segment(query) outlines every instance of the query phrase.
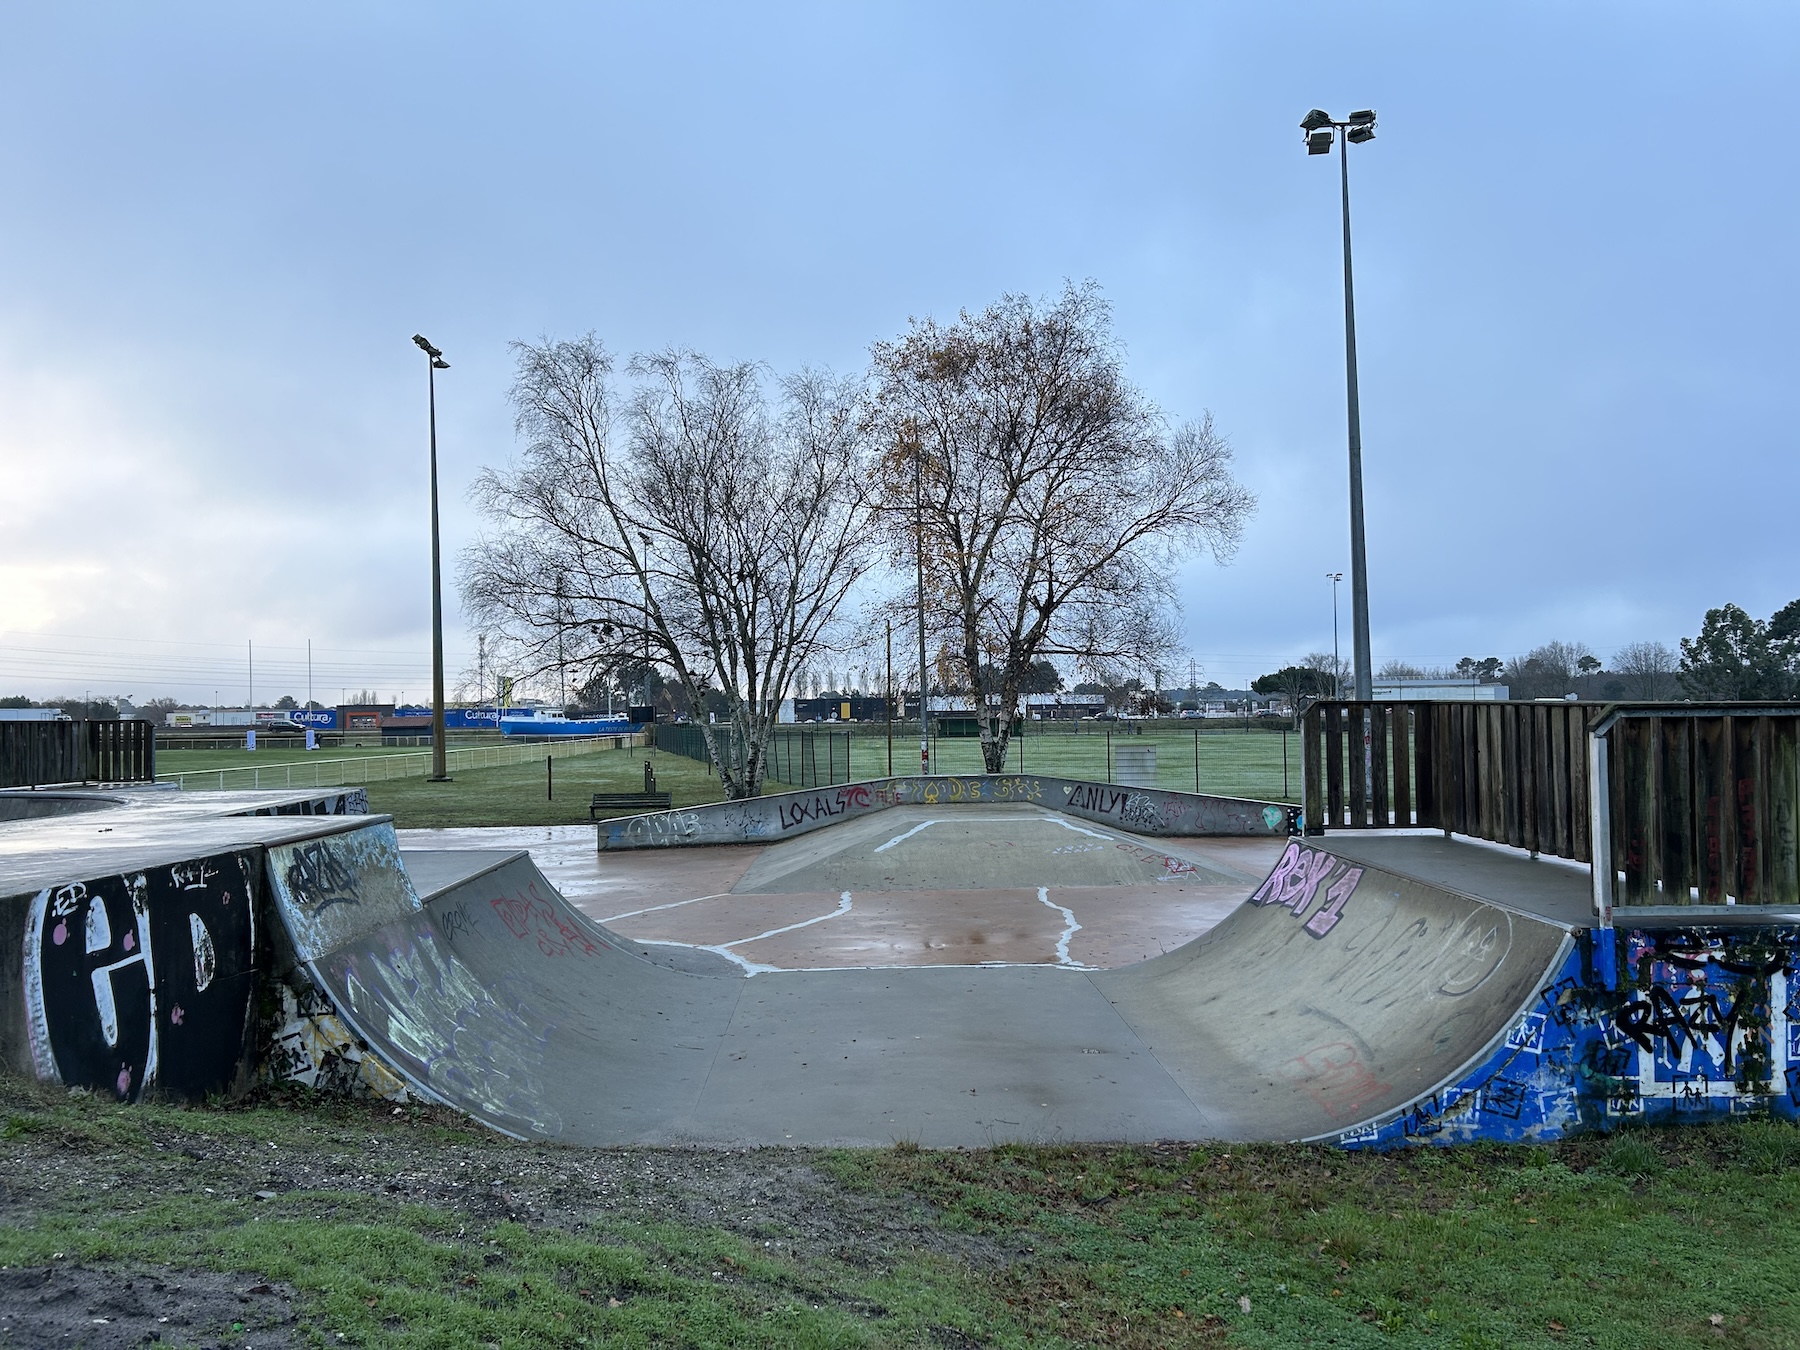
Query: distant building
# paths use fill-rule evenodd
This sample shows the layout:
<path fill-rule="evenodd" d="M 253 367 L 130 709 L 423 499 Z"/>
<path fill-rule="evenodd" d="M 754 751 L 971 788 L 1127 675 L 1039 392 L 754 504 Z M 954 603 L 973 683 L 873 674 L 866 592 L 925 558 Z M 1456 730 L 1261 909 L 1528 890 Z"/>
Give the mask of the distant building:
<path fill-rule="evenodd" d="M 778 720 L 800 722 L 864 722 L 885 721 L 888 715 L 886 700 L 878 696 L 844 694 L 785 700 Z"/>
<path fill-rule="evenodd" d="M 1101 693 L 1083 694 L 1058 692 L 1026 695 L 1022 699 L 1026 716 L 1034 720 L 1075 720 L 1104 711 L 1107 697 Z"/>
<path fill-rule="evenodd" d="M 1442 678 L 1427 679 L 1376 680 L 1372 687 L 1372 699 L 1383 701 L 1506 701 L 1509 697 L 1509 686 L 1502 684 L 1482 683 L 1474 679 Z"/>

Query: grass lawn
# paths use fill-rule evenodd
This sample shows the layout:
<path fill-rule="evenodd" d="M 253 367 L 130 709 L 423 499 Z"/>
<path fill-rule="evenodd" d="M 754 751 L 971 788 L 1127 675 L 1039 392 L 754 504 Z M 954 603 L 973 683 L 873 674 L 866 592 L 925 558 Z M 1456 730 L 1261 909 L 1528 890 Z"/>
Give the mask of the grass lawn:
<path fill-rule="evenodd" d="M 242 768 L 246 763 L 261 766 L 260 787 L 277 790 L 289 786 L 288 766 L 292 766 L 291 786 L 298 788 L 311 785 L 307 773 L 314 760 L 352 758 L 375 760 L 404 755 L 405 777 L 348 776 L 344 781 L 366 787 L 371 811 L 394 815 L 399 828 L 550 825 L 587 822 L 590 794 L 600 791 L 642 790 L 644 760 L 651 759 L 659 789 L 671 791 L 678 806 L 720 800 L 719 781 L 694 760 L 648 749 L 604 750 L 555 758 L 552 783 L 555 798 L 547 800 L 545 763 L 541 752 L 521 763 L 470 769 L 453 769 L 450 783 L 428 783 L 429 750 L 368 748 L 312 752 L 288 750 L 177 751 L 158 753 L 158 774 Z M 223 779 L 226 788 L 248 789 L 254 782 L 240 773 Z M 206 791 L 217 784 L 204 778 L 189 781 L 185 791 Z"/>
<path fill-rule="evenodd" d="M 412 749 L 355 748 L 313 752 L 286 750 L 165 751 L 158 754 L 158 773 L 201 772 L 259 765 L 262 788 L 303 787 L 314 760 L 356 758 L 375 760 L 405 754 L 405 777 L 346 777 L 367 787 L 371 810 L 392 814 L 401 828 L 546 825 L 586 822 L 592 792 L 642 789 L 643 760 L 652 760 L 659 789 L 672 791 L 677 807 L 721 800 L 720 783 L 698 762 L 669 752 L 641 749 L 607 750 L 555 759 L 553 800 L 546 800 L 543 758 L 489 768 L 453 769 L 452 783 L 428 783 L 429 756 Z M 1177 729 L 1133 735 L 1115 729 L 1112 746 L 1155 744 L 1160 786 L 1193 791 L 1196 753 L 1203 791 L 1276 801 L 1299 792 L 1298 739 L 1285 737 L 1288 766 L 1283 778 L 1283 735 L 1268 732 L 1195 734 Z M 1028 733 L 1008 758 L 1011 770 L 1101 780 L 1106 777 L 1108 742 L 1105 733 Z M 887 739 L 882 729 L 853 729 L 851 769 L 858 779 L 887 776 Z M 953 774 L 982 772 L 978 740 L 940 738 L 936 743 L 938 771 Z M 894 768 L 904 774 L 917 754 L 917 743 L 895 737 Z M 227 788 L 249 788 L 253 780 L 236 773 L 222 780 Z M 204 778 L 189 781 L 187 790 L 202 791 L 216 784 Z M 789 784 L 770 779 L 765 788 L 772 792 L 787 790 Z"/>
<path fill-rule="evenodd" d="M 597 1346 L 1492 1347 L 1800 1346 L 1800 1130 L 1767 1121 L 1552 1145 L 1359 1155 L 1301 1146 L 1004 1147 L 980 1151 L 586 1150 L 503 1141 L 441 1111 L 288 1095 L 228 1109 L 129 1108 L 6 1080 L 0 1122 L 0 1269 L 93 1272 L 93 1280 L 216 1271 L 284 1302 L 299 1344 L 458 1347 Z"/>
<path fill-rule="evenodd" d="M 589 821 L 589 797 L 597 791 L 642 791 L 644 761 L 651 760 L 659 790 L 670 791 L 677 807 L 723 799 L 719 782 L 696 761 L 662 752 L 640 749 L 599 752 L 554 760 L 551 800 L 546 798 L 546 771 L 543 759 L 520 764 L 455 772 L 450 783 L 430 783 L 422 776 L 367 783 L 370 811 L 393 814 L 397 828 L 430 828 L 569 824 Z"/>
<path fill-rule="evenodd" d="M 1109 739 L 1105 724 L 1092 724 L 1084 731 L 1040 731 L 1035 723 L 1009 745 L 1007 770 L 1107 782 L 1109 755 L 1124 747 L 1155 747 L 1158 787 L 1195 791 L 1197 761 L 1199 791 L 1269 800 L 1298 800 L 1301 786 L 1299 736 L 1268 731 L 1195 730 L 1192 724 L 1167 724 L 1137 733 L 1127 729 L 1145 724 L 1113 723 Z M 885 726 L 850 727 L 852 777 L 869 778 L 888 776 L 888 750 Z M 938 773 L 971 774 L 984 772 L 977 738 L 939 738 L 933 743 Z M 915 771 L 919 752 L 915 729 L 912 740 L 895 731 L 892 762 L 897 773 Z M 818 729 L 817 756 L 824 763 L 823 726 Z M 1286 775 L 1283 769 L 1284 747 L 1287 758 Z"/>

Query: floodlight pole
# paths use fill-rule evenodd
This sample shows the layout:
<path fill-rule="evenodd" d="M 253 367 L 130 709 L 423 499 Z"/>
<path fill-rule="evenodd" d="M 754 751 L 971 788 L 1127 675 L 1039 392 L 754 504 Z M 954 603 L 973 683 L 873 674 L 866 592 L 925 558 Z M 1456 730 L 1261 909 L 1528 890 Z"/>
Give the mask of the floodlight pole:
<path fill-rule="evenodd" d="M 919 671 L 920 675 L 921 761 L 921 776 L 929 776 L 930 766 L 928 731 L 928 694 L 926 628 L 923 554 L 924 548 L 922 482 L 922 442 L 915 442 L 915 504 Z"/>
<path fill-rule="evenodd" d="M 1326 575 L 1333 585 L 1333 632 L 1334 636 L 1333 649 L 1333 699 L 1341 698 L 1341 660 L 1339 644 L 1339 620 L 1338 587 L 1344 575 L 1340 572 L 1334 572 Z"/>
<path fill-rule="evenodd" d="M 1347 163 L 1347 125 L 1337 125 L 1340 154 L 1346 338 L 1348 446 L 1353 606 L 1353 650 L 1355 699 L 1365 701 L 1372 699 L 1372 673 L 1364 517 L 1362 457 L 1354 314 L 1350 212 Z"/>
<path fill-rule="evenodd" d="M 428 357 L 428 386 L 430 465 L 432 630 L 433 682 L 432 745 L 432 770 L 427 782 L 448 782 L 445 740 L 444 671 L 441 589 L 440 528 L 438 490 L 438 462 L 435 417 L 435 370 L 449 367 L 442 359 L 442 353 L 419 334 L 412 339 Z"/>

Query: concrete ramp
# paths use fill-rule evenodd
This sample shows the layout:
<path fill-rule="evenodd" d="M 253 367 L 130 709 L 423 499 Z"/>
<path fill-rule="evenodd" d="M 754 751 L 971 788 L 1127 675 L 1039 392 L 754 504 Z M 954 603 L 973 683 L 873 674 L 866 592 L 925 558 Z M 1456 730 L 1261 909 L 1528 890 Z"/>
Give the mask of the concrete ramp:
<path fill-rule="evenodd" d="M 514 1135 L 590 1143 L 983 1145 L 1011 1140 L 1296 1139 L 1375 1130 L 1421 1096 L 1459 1081 L 1504 1042 L 1569 952 L 1567 929 L 1294 842 L 1244 906 L 1204 937 L 1160 959 L 1109 972 L 1040 967 L 776 972 L 749 977 L 672 970 L 567 905 L 523 853 L 419 858 L 410 877 L 386 821 L 268 851 L 269 886 L 299 959 L 344 1020 L 412 1089 Z M 859 821 L 853 856 L 871 847 Z"/>
<path fill-rule="evenodd" d="M 1321 1138 L 1389 1113 L 1451 1081 L 1498 1043 L 1564 959 L 1573 939 L 1559 926 L 1294 843 L 1252 898 L 1208 933 L 1172 953 L 1128 968 L 1094 973 L 1091 978 L 1190 1096 L 1203 1101 L 1223 1134 L 1241 1138 Z"/>

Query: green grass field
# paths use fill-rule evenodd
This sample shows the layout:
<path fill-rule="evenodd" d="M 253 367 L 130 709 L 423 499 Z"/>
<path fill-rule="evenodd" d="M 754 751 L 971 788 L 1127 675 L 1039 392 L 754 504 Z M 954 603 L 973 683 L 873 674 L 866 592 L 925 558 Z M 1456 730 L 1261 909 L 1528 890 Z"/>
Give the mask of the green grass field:
<path fill-rule="evenodd" d="M 275 789 L 308 787 L 314 761 L 358 759 L 403 771 L 405 776 L 349 775 L 341 781 L 363 785 L 368 792 L 371 811 L 393 815 L 399 828 L 550 825 L 586 822 L 591 793 L 642 789 L 644 760 L 651 759 L 660 789 L 673 792 L 675 803 L 685 805 L 721 799 L 719 782 L 693 760 L 647 749 L 604 750 L 555 758 L 549 784 L 555 798 L 547 797 L 545 759 L 533 748 L 532 757 L 520 763 L 453 771 L 450 783 L 428 783 L 429 752 L 375 748 L 305 752 L 278 750 L 164 751 L 156 758 L 159 776 L 184 773 L 201 775 L 188 780 L 185 791 L 204 791 L 218 787 Z M 249 764 L 263 771 L 253 777 L 240 771 Z M 221 769 L 231 771 L 220 782 L 209 775 Z"/>
<path fill-rule="evenodd" d="M 1174 725 L 1133 732 L 1125 729 L 1143 724 L 1115 723 L 1109 736 L 1104 729 L 1042 732 L 1031 726 L 1009 744 L 1007 771 L 1107 781 L 1109 758 L 1115 763 L 1120 748 L 1151 746 L 1156 750 L 1157 786 L 1175 790 L 1196 791 L 1196 767 L 1200 792 L 1274 800 L 1297 799 L 1300 785 L 1299 737 L 1266 731 L 1199 731 Z M 851 765 L 855 779 L 888 775 L 888 745 L 884 727 L 858 727 L 851 729 Z M 980 773 L 984 768 L 978 739 L 938 737 L 933 742 L 936 772 L 949 774 Z M 896 730 L 891 758 L 896 773 L 915 772 L 919 754 L 916 729 L 908 740 Z M 1284 748 L 1287 756 L 1286 775 L 1283 769 Z"/>
<path fill-rule="evenodd" d="M 214 1270 L 292 1290 L 295 1344 L 445 1347 L 1078 1347 L 1454 1347 L 1458 1350 L 1728 1346 L 1788 1350 L 1800 1343 L 1800 1130 L 1764 1120 L 1552 1144 L 1355 1154 L 1308 1146 L 1001 1147 L 987 1150 L 586 1150 L 501 1140 L 443 1111 L 295 1095 L 227 1108 L 122 1107 L 13 1081 L 0 1112 L 0 1155 L 10 1176 L 0 1269 L 76 1266 L 144 1273 Z"/>
<path fill-rule="evenodd" d="M 659 789 L 673 792 L 676 806 L 721 800 L 720 782 L 695 760 L 655 749 L 605 750 L 556 758 L 553 770 L 554 799 L 547 798 L 544 759 L 536 754 L 522 763 L 453 771 L 453 782 L 428 783 L 429 752 L 372 748 L 319 751 L 261 750 L 158 751 L 158 775 L 194 774 L 186 788 L 300 788 L 310 785 L 312 768 L 329 760 L 369 760 L 369 774 L 347 773 L 335 780 L 366 786 L 372 811 L 392 814 L 400 828 L 551 825 L 586 822 L 591 793 L 642 789 L 644 760 L 652 761 Z M 1269 800 L 1293 799 L 1299 792 L 1298 738 L 1265 731 L 1195 733 L 1174 728 L 1137 735 L 1114 729 L 1111 747 L 1155 745 L 1159 786 L 1194 791 L 1197 755 L 1201 791 Z M 1105 732 L 1028 733 L 1012 743 L 1008 770 L 1105 781 L 1110 747 Z M 863 779 L 888 776 L 888 743 L 882 728 L 854 728 L 850 738 L 852 778 Z M 939 738 L 934 742 L 936 772 L 972 775 L 983 771 L 978 740 Z M 917 742 L 896 735 L 892 750 L 894 770 L 904 774 L 916 764 Z M 766 791 L 781 791 L 795 785 L 770 779 Z M 824 756 L 822 733 L 817 742 L 821 764 Z M 241 772 L 249 765 L 262 770 L 254 775 Z"/>

